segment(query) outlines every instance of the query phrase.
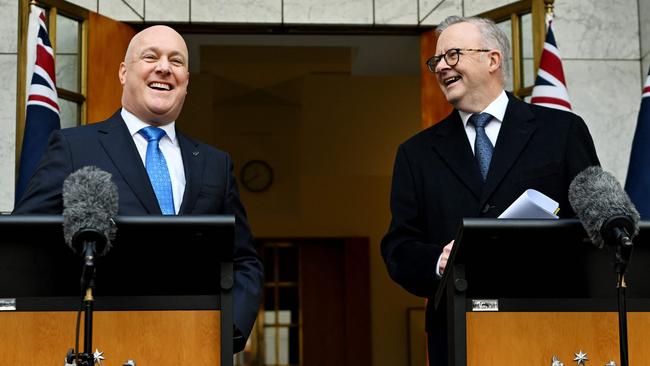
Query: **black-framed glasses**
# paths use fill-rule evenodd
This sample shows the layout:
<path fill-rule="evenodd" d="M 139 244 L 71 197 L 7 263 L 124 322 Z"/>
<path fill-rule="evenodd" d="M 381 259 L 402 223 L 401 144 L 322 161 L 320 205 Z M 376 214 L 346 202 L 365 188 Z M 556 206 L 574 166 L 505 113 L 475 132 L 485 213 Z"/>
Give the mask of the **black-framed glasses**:
<path fill-rule="evenodd" d="M 443 54 L 439 55 L 435 55 L 428 59 L 426 63 L 430 72 L 435 73 L 435 70 L 438 63 L 444 58 L 446 63 L 451 67 L 455 66 L 459 61 L 462 51 L 485 52 L 492 51 L 489 49 L 463 48 L 453 48 L 448 50 Z"/>

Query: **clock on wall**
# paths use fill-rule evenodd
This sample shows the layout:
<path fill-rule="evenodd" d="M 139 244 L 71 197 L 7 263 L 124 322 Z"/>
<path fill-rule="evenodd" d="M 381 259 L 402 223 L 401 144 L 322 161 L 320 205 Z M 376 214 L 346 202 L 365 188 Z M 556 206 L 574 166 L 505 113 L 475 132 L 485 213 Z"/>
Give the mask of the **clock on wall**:
<path fill-rule="evenodd" d="M 242 168 L 240 174 L 240 180 L 243 187 L 250 192 L 262 192 L 268 189 L 272 185 L 274 177 L 272 168 L 266 161 L 260 160 L 249 160 Z"/>

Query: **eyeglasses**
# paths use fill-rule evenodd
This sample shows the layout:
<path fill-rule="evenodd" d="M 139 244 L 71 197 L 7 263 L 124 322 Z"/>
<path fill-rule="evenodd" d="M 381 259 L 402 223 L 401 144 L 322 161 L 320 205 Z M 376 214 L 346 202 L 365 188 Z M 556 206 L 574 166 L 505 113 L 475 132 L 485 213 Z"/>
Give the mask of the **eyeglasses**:
<path fill-rule="evenodd" d="M 492 51 L 489 49 L 461 48 L 453 48 L 448 50 L 443 54 L 439 55 L 435 55 L 428 59 L 426 63 L 430 72 L 435 73 L 435 70 L 438 63 L 444 58 L 447 65 L 452 67 L 458 64 L 460 56 L 463 53 L 460 51 L 486 52 Z"/>

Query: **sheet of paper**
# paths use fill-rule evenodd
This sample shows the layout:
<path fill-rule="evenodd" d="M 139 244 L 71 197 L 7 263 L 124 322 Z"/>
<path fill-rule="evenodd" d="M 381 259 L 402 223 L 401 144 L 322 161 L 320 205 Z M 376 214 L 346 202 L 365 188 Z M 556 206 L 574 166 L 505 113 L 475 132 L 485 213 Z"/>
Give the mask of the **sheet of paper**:
<path fill-rule="evenodd" d="M 503 219 L 558 219 L 558 217 L 555 213 L 560 204 L 537 190 L 532 189 L 528 189 L 503 212 L 498 218 Z"/>

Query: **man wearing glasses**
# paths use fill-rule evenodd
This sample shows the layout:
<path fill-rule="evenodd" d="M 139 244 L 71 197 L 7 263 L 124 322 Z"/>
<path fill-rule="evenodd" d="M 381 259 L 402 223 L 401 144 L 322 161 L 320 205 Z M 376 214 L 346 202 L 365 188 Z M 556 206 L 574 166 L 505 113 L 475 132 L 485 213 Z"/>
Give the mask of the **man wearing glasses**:
<path fill-rule="evenodd" d="M 447 100 L 455 108 L 450 115 L 435 125 L 417 134 L 402 144 L 398 149 L 394 168 L 391 196 L 392 221 L 381 245 L 382 254 L 391 278 L 411 293 L 429 299 L 426 314 L 426 325 L 430 365 L 447 365 L 447 349 L 445 309 L 433 310 L 433 298 L 447 263 L 462 217 L 497 217 L 528 188 L 536 189 L 560 203 L 560 215 L 567 218 L 574 215 L 567 198 L 568 187 L 574 176 L 585 168 L 599 163 L 591 137 L 583 120 L 572 113 L 528 104 L 504 91 L 510 45 L 508 38 L 490 19 L 449 17 L 436 29 L 439 35 L 435 55 L 425 62 L 435 76 Z"/>

